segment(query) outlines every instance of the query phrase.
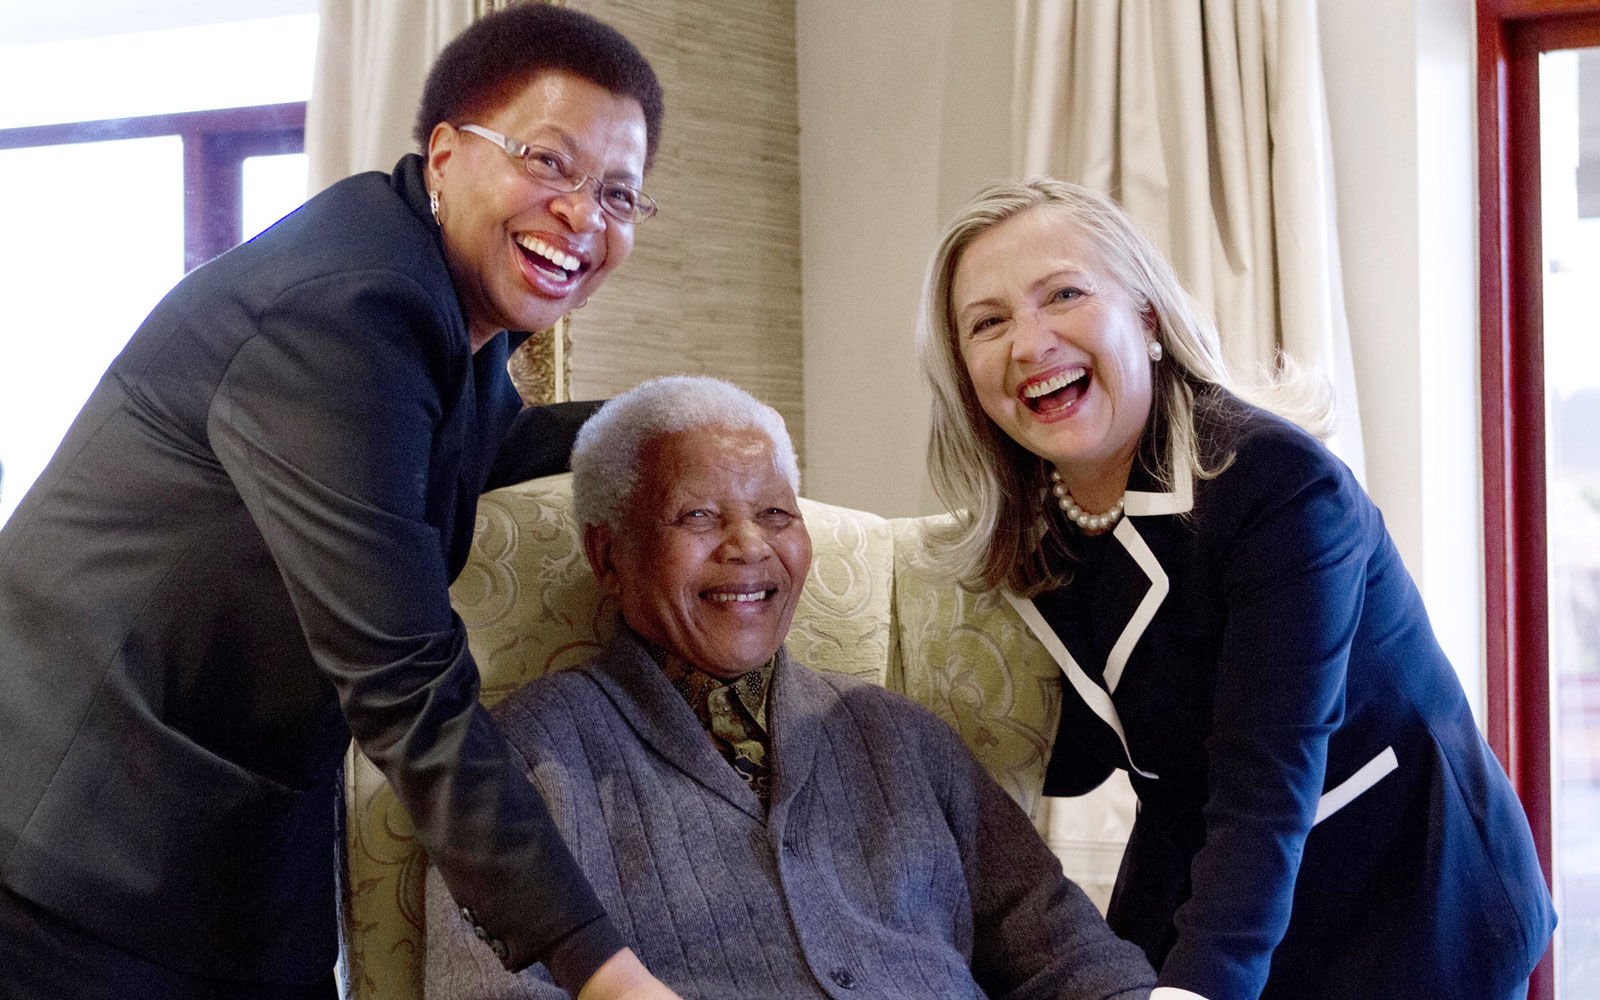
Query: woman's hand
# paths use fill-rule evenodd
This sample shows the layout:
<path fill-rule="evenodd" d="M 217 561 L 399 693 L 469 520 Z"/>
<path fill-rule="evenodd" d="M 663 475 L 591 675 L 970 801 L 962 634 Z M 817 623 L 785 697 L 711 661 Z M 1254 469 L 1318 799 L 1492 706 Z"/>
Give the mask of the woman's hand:
<path fill-rule="evenodd" d="M 599 967 L 578 993 L 577 1000 L 682 1000 L 679 996 L 654 977 L 631 950 L 625 948 L 614 955 Z"/>

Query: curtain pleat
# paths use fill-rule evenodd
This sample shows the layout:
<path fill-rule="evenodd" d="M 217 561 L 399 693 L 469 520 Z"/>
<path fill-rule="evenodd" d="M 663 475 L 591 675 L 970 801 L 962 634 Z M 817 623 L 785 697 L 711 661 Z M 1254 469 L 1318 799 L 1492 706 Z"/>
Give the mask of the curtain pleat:
<path fill-rule="evenodd" d="M 310 190 L 314 193 L 351 174 L 367 170 L 390 170 L 401 155 L 417 150 L 411 132 L 426 73 L 438 51 L 479 15 L 480 0 L 322 0 L 319 38 L 312 97 L 307 109 L 306 149 L 310 162 Z"/>
<path fill-rule="evenodd" d="M 1018 0 L 1016 121 L 1020 124 L 1013 163 L 1019 176 L 1054 175 L 1107 193 L 1120 202 L 1168 256 L 1191 290 L 1216 315 L 1229 365 L 1242 377 L 1274 363 L 1279 349 L 1324 375 L 1334 387 L 1338 424 L 1329 444 L 1360 476 L 1363 458 L 1348 329 L 1343 305 L 1327 121 L 1313 0 Z"/>

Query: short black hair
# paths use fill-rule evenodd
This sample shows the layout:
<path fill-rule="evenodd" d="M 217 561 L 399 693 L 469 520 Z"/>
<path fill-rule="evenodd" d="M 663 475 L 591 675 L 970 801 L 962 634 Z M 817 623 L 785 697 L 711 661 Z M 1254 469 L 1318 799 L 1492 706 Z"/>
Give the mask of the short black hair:
<path fill-rule="evenodd" d="M 642 53 L 620 32 L 586 13 L 542 2 L 522 2 L 482 17 L 464 30 L 442 50 L 427 75 L 413 134 L 425 154 L 432 130 L 441 122 L 460 124 L 499 108 L 542 72 L 558 70 L 583 78 L 617 95 L 636 99 L 642 108 L 647 131 L 646 169 L 652 164 L 658 147 L 663 101 L 659 79 Z"/>

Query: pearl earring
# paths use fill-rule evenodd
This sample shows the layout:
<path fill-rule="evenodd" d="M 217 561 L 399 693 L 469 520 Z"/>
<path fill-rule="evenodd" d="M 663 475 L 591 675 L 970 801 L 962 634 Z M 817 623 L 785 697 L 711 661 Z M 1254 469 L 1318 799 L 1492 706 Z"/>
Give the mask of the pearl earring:
<path fill-rule="evenodd" d="M 1160 362 L 1164 355 L 1164 350 L 1160 342 L 1152 339 L 1147 344 L 1147 351 L 1151 362 Z"/>

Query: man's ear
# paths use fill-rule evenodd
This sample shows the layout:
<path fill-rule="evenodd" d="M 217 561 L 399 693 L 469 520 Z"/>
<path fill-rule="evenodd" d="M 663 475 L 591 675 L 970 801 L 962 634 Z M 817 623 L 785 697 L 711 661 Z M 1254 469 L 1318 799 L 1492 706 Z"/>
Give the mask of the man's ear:
<path fill-rule="evenodd" d="M 620 591 L 620 583 L 616 562 L 617 536 L 608 524 L 587 524 L 583 526 L 582 537 L 584 552 L 603 595 L 615 597 Z"/>

